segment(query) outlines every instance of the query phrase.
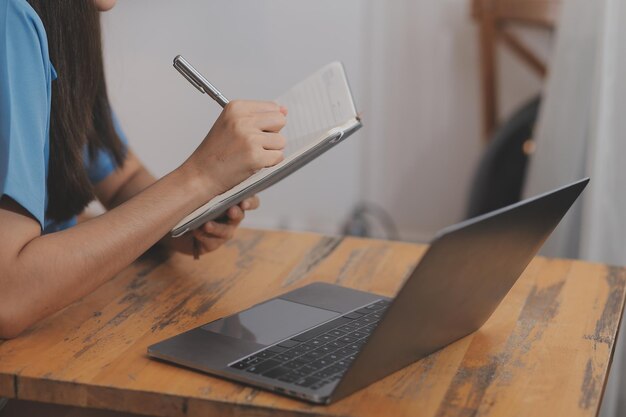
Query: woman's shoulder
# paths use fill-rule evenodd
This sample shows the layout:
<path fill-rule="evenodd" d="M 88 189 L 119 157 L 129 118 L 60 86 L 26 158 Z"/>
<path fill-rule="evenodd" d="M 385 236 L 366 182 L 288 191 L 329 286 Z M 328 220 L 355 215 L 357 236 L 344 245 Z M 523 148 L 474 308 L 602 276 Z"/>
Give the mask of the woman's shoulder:
<path fill-rule="evenodd" d="M 47 51 L 47 39 L 44 26 L 38 14 L 26 0 L 0 0 L 0 28 L 5 29 L 0 31 L 0 39 L 9 40 L 20 41 L 24 39 L 30 41 L 30 45 L 41 47 Z"/>
<path fill-rule="evenodd" d="M 42 20 L 27 0 L 0 0 L 0 79 L 4 72 L 22 72 L 23 67 L 30 67 L 29 74 L 38 69 L 42 69 L 39 73 L 47 83 L 56 78 L 56 73 L 50 61 L 47 35 Z"/>
<path fill-rule="evenodd" d="M 23 21 L 38 26 L 43 27 L 41 20 L 36 12 L 27 0 L 0 0 L 0 14 L 6 14 L 7 17 L 12 17 L 11 21 L 15 19 L 26 19 Z M 10 23 L 7 20 L 6 24 Z"/>

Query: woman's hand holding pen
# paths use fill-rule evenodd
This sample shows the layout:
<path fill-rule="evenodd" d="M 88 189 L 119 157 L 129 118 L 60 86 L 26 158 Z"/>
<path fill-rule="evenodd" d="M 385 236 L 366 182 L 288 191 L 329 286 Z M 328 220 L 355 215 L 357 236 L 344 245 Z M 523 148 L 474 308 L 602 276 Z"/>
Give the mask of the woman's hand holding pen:
<path fill-rule="evenodd" d="M 272 102 L 246 101 L 232 101 L 226 105 L 223 111 L 204 140 L 181 168 L 195 176 L 199 181 L 201 191 L 207 193 L 206 200 L 224 192 L 245 179 L 260 169 L 272 166 L 284 160 L 283 151 L 286 141 L 280 133 L 286 122 L 287 109 Z M 239 205 L 230 208 L 226 214 L 227 218 L 225 222 L 212 221 L 180 238 L 167 238 L 162 241 L 172 250 L 197 256 L 217 249 L 227 241 L 232 238 L 236 229 L 245 216 L 245 211 L 259 208 L 259 198 L 255 196 L 242 201 Z"/>
<path fill-rule="evenodd" d="M 286 140 L 279 132 L 285 126 L 287 110 L 273 102 L 249 101 L 236 100 L 228 103 L 203 141 L 181 168 L 201 181 L 207 200 L 226 191 L 247 178 L 258 170 L 275 165 L 282 161 Z"/>

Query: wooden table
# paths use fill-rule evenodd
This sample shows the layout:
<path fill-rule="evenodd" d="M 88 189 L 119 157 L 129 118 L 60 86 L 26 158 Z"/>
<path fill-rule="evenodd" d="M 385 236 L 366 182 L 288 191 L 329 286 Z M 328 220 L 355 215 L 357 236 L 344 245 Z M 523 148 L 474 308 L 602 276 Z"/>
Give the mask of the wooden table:
<path fill-rule="evenodd" d="M 425 247 L 413 244 L 349 238 L 327 237 L 314 234 L 241 230 L 235 239 L 220 250 L 197 261 L 178 255 L 153 254 L 140 260 L 91 295 L 65 309 L 22 336 L 0 344 L 0 396 L 164 416 L 307 416 L 318 415 L 341 416 L 596 416 L 612 356 L 625 297 L 626 269 L 582 262 L 536 258 L 489 321 L 479 331 L 331 406 L 314 406 L 149 359 L 145 348 L 154 342 L 231 313 L 275 295 L 315 281 L 328 281 L 392 296 L 423 253 Z"/>

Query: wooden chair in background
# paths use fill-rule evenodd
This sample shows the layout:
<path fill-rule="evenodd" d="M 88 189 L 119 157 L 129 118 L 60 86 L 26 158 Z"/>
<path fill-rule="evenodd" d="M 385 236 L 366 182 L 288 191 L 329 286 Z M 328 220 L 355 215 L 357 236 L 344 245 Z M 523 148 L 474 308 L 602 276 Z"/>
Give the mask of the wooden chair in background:
<path fill-rule="evenodd" d="M 541 77 L 545 77 L 547 70 L 546 64 L 510 29 L 514 27 L 535 27 L 553 31 L 561 8 L 562 0 L 473 0 L 473 16 L 477 21 L 480 27 L 481 70 L 483 103 L 483 135 L 487 142 L 498 125 L 498 103 L 496 45 L 500 42 L 507 47 Z"/>

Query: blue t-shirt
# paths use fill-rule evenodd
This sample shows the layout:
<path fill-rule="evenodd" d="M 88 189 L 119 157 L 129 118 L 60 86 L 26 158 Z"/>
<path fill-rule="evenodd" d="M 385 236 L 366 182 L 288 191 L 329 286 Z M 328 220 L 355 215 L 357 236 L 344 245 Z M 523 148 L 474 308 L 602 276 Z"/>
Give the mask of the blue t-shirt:
<path fill-rule="evenodd" d="M 47 203 L 47 182 L 49 155 L 49 133 L 51 102 L 51 86 L 57 75 L 49 58 L 47 37 L 41 20 L 26 0 L 0 0 L 0 196 L 5 195 L 12 198 L 31 214 L 40 224 L 45 233 L 61 230 L 76 224 L 75 218 L 63 223 L 55 223 L 45 218 Z M 107 177 L 117 167 L 108 152 L 100 151 L 93 161 L 89 159 L 85 148 L 84 161 L 90 181 L 95 184 Z M 123 144 L 127 141 L 114 115 L 113 122 Z"/>

